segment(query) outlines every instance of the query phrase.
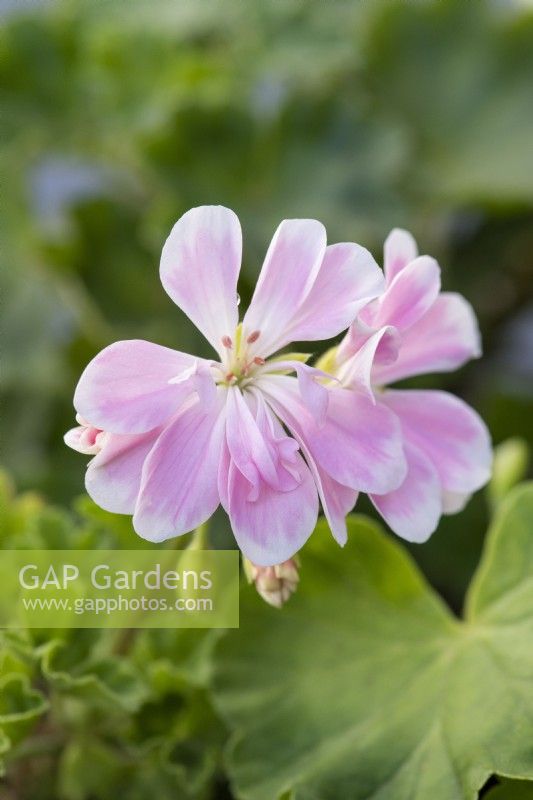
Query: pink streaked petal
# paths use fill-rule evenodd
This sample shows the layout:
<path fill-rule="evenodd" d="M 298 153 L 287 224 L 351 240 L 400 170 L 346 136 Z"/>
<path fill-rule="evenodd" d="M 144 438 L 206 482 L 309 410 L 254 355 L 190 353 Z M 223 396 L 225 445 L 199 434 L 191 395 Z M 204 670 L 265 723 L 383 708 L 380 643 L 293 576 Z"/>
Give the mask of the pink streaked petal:
<path fill-rule="evenodd" d="M 82 441 L 82 436 L 86 430 L 86 426 L 76 426 L 65 433 L 63 438 L 66 445 L 76 451 L 85 454 L 94 454 L 98 451 L 94 443 L 90 444 L 87 444 Z"/>
<path fill-rule="evenodd" d="M 185 390 L 187 396 L 194 391 L 197 394 L 201 404 L 204 409 L 212 408 L 216 402 L 217 394 L 216 384 L 213 378 L 211 368 L 211 363 L 197 359 L 192 366 L 179 375 L 173 378 L 169 382 L 170 385 L 181 385 Z"/>
<path fill-rule="evenodd" d="M 391 325 L 397 328 L 402 332 L 406 330 L 424 315 L 435 301 L 440 290 L 440 269 L 436 261 L 428 256 L 419 256 L 398 273 L 378 300 L 372 310 L 372 316 L 367 316 L 367 308 L 362 311 L 362 320 L 376 329 L 386 325 Z"/>
<path fill-rule="evenodd" d="M 376 508 L 395 533 L 408 541 L 420 543 L 426 541 L 435 530 L 442 513 L 441 488 L 438 475 L 430 459 L 425 456 L 423 452 L 406 441 L 404 448 L 408 466 L 407 476 L 401 486 L 394 491 L 383 495 L 372 494 L 371 499 Z"/>
<path fill-rule="evenodd" d="M 391 231 L 386 240 L 384 246 L 384 268 L 387 284 L 388 286 L 398 273 L 403 270 L 406 266 L 418 256 L 418 250 L 416 242 L 413 236 L 406 230 L 396 228 Z"/>
<path fill-rule="evenodd" d="M 396 328 L 387 326 L 368 337 L 365 343 L 339 368 L 338 377 L 343 386 L 361 389 L 373 403 L 375 401 L 372 381 L 373 371 L 376 365 L 393 363 L 397 359 L 400 346 L 401 338 Z"/>
<path fill-rule="evenodd" d="M 326 232 L 323 225 L 319 221 L 308 219 L 284 220 L 279 226 L 269 246 L 250 306 L 245 315 L 243 322 L 244 335 L 248 336 L 259 330 L 260 335 L 253 347 L 253 353 L 258 353 L 264 358 L 279 349 L 291 339 L 287 334 L 293 320 L 315 281 L 323 259 L 326 247 Z"/>
<path fill-rule="evenodd" d="M 326 418 L 329 400 L 329 391 L 320 381 L 324 379 L 337 380 L 332 376 L 321 370 L 307 365 L 301 362 L 289 360 L 284 360 L 267 362 L 262 371 L 262 375 L 287 369 L 297 372 L 298 384 L 302 400 L 319 425 L 323 424 Z"/>
<path fill-rule="evenodd" d="M 297 455 L 299 448 L 297 442 L 285 432 L 268 406 L 260 392 L 248 392 L 245 399 L 254 412 L 257 425 L 277 464 L 278 476 L 277 486 L 271 487 L 284 491 L 290 491 L 302 482 L 298 469 L 299 461 Z"/>
<path fill-rule="evenodd" d="M 426 390 L 388 390 L 381 395 L 381 402 L 386 404 L 400 419 L 405 438 L 421 450 L 432 462 L 439 475 L 443 489 L 464 494 L 477 490 L 489 480 L 491 474 L 492 456 L 490 436 L 485 425 L 477 413 L 460 399 L 446 392 Z"/>
<path fill-rule="evenodd" d="M 359 350 L 376 331 L 374 327 L 363 322 L 361 318 L 357 317 L 349 328 L 339 345 L 336 354 L 336 360 L 337 364 L 342 364 L 359 351 Z M 376 305 L 378 301 L 373 301 L 364 309 L 370 318 L 373 314 L 372 310 Z"/>
<path fill-rule="evenodd" d="M 186 354 L 142 340 L 118 341 L 103 350 L 91 361 L 84 371 L 75 390 L 74 403 L 76 410 L 94 426 L 118 434 L 144 433 L 160 425 L 177 411 L 186 398 L 195 390 L 191 383 L 171 384 L 171 379 L 193 366 L 197 360 Z"/>
<path fill-rule="evenodd" d="M 101 449 L 110 434 L 92 426 L 86 424 L 82 424 L 69 430 L 64 436 L 64 441 L 67 446 L 80 453 L 88 455 L 94 455 L 100 452 Z"/>
<path fill-rule="evenodd" d="M 374 405 L 365 395 L 357 391 L 337 388 L 329 389 L 330 394 L 327 418 L 323 425 L 319 425 L 303 403 L 295 379 L 285 376 L 265 376 L 258 381 L 269 402 L 279 416 L 295 434 L 304 438 L 311 456 L 329 476 L 342 485 L 357 491 L 384 493 L 397 488 L 405 478 L 406 464 L 403 452 L 401 430 L 395 415 L 381 404 Z"/>
<path fill-rule="evenodd" d="M 332 389 L 330 399 L 328 421 L 321 427 L 315 427 L 312 433 L 313 452 L 320 465 L 338 482 L 358 491 L 382 493 L 394 489 L 403 481 L 406 468 L 399 427 L 394 415 L 384 414 L 385 409 L 380 405 L 375 405 L 364 395 L 351 390 Z"/>
<path fill-rule="evenodd" d="M 227 390 L 227 408 L 226 439 L 232 461 L 247 480 L 251 487 L 257 487 L 261 480 L 276 488 L 278 484 L 277 466 L 274 455 L 264 437 L 248 404 L 245 400 L 239 388 L 233 386 Z"/>
<path fill-rule="evenodd" d="M 382 385 L 411 376 L 434 372 L 447 372 L 457 369 L 472 358 L 478 358 L 481 354 L 481 346 L 480 335 L 475 314 L 471 306 L 460 294 L 442 292 L 424 316 L 403 334 L 401 349 L 397 361 L 387 365 L 376 365 L 373 376 L 374 382 Z"/>
<path fill-rule="evenodd" d="M 463 510 L 471 498 L 471 493 L 466 493 L 452 492 L 444 490 L 442 493 L 442 500 L 443 514 L 450 515 L 457 513 Z"/>
<path fill-rule="evenodd" d="M 221 391 L 216 405 L 207 412 L 197 400 L 191 402 L 163 431 L 145 461 L 143 466 L 141 486 L 133 520 L 135 530 L 142 537 L 151 541 L 158 542 L 190 531 L 206 521 L 215 511 L 219 503 L 217 480 L 219 464 L 222 452 L 225 416 L 225 397 Z"/>
<path fill-rule="evenodd" d="M 292 341 L 311 341 L 329 339 L 345 330 L 355 318 L 363 306 L 382 292 L 384 287 L 383 273 L 368 250 L 354 243 L 338 243 L 327 247 L 318 274 L 312 287 L 286 330 L 284 345 Z"/>
<path fill-rule="evenodd" d="M 223 438 L 221 450 L 221 455 L 218 468 L 217 481 L 218 491 L 220 502 L 224 510 L 229 514 L 229 480 L 230 466 L 232 462 L 230 452 L 227 443 L 227 439 L 225 435 Z"/>
<path fill-rule="evenodd" d="M 312 476 L 302 457 L 297 453 L 295 462 L 300 478 L 298 485 L 290 491 L 280 492 L 262 482 L 254 501 L 249 500 L 248 482 L 232 460 L 229 465 L 228 486 L 227 494 L 230 520 L 235 537 L 243 554 L 255 564 L 262 566 L 269 566 L 281 563 L 294 555 L 305 543 L 315 528 L 318 515 L 318 495 Z M 274 421 L 275 436 L 280 437 L 286 436 L 279 423 Z"/>
<path fill-rule="evenodd" d="M 160 269 L 161 281 L 166 291 L 174 302 L 180 307 L 222 357 L 225 351 L 220 339 L 225 336 L 233 336 L 238 320 L 237 282 L 240 269 L 242 252 L 242 234 L 239 220 L 233 211 L 222 206 L 202 206 L 188 211 L 176 222 L 163 248 Z"/>
<path fill-rule="evenodd" d="M 311 459 L 309 465 L 319 492 L 323 511 L 333 536 L 339 545 L 344 546 L 348 538 L 347 533 L 346 516 L 354 507 L 358 498 L 358 492 L 339 483 L 329 476 L 327 472 Z"/>
<path fill-rule="evenodd" d="M 145 460 L 161 432 L 161 428 L 139 435 L 122 435 L 110 434 L 104 447 L 89 464 L 85 479 L 86 491 L 96 504 L 105 510 L 121 514 L 133 514 L 140 489 L 142 469 Z"/>
<path fill-rule="evenodd" d="M 339 483 L 329 476 L 325 470 L 316 462 L 309 448 L 304 429 L 300 428 L 298 421 L 283 404 L 277 402 L 275 398 L 271 396 L 270 401 L 272 406 L 282 421 L 291 431 L 301 448 L 316 485 L 324 513 L 332 533 L 337 542 L 342 546 L 347 542 L 347 536 L 346 515 L 353 509 L 358 497 L 358 492 Z"/>

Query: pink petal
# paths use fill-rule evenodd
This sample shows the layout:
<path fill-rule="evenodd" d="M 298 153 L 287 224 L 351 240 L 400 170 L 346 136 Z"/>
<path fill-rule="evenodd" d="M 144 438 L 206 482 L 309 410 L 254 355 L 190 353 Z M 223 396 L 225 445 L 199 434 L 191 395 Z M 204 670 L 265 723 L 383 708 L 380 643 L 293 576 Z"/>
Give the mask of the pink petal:
<path fill-rule="evenodd" d="M 311 471 L 318 489 L 323 511 L 333 536 L 340 546 L 344 546 L 347 541 L 347 533 L 346 516 L 354 507 L 358 498 L 358 492 L 337 482 L 326 473 L 307 453 L 306 448 L 302 447 L 307 459 Z"/>
<path fill-rule="evenodd" d="M 385 291 L 383 295 L 369 307 L 364 309 L 361 316 L 362 320 L 376 329 L 390 324 L 402 332 L 406 330 L 425 314 L 437 298 L 440 288 L 440 270 L 436 261 L 428 256 L 420 256 L 410 263 L 396 275 Z"/>
<path fill-rule="evenodd" d="M 197 388 L 194 381 L 171 383 L 172 379 L 193 367 L 199 360 L 183 353 L 142 340 L 118 341 L 103 350 L 86 367 L 77 385 L 74 397 L 74 405 L 77 411 L 94 426 L 115 433 L 126 434 L 147 432 L 160 425 L 176 412 L 184 401 Z"/>
<path fill-rule="evenodd" d="M 238 544 L 244 555 L 254 563 L 260 566 L 271 566 L 282 562 L 293 556 L 305 543 L 313 531 L 318 518 L 318 500 L 316 488 L 308 468 L 300 457 L 303 482 L 291 492 L 282 493 L 263 485 L 257 499 L 251 503 L 246 496 L 246 480 L 232 462 L 230 470 L 229 483 L 229 513 L 233 531 Z"/>
<path fill-rule="evenodd" d="M 432 372 L 447 372 L 456 369 L 472 358 L 478 358 L 481 354 L 480 335 L 475 315 L 471 306 L 461 295 L 453 293 L 442 293 L 423 317 L 403 334 L 401 347 L 397 361 L 387 365 L 376 365 L 373 376 L 375 383 L 382 385 L 411 376 Z"/>
<path fill-rule="evenodd" d="M 237 387 L 228 388 L 227 407 L 226 438 L 231 460 L 249 484 L 247 495 L 251 498 L 255 496 L 263 483 L 278 491 L 289 491 L 297 487 L 300 481 L 293 473 L 293 468 L 286 468 L 295 462 L 295 452 L 298 448 L 295 442 L 289 440 L 288 446 L 281 443 L 288 439 L 284 433 L 281 438 L 275 436 L 273 422 L 261 396 L 256 400 L 248 394 L 246 399 Z"/>
<path fill-rule="evenodd" d="M 87 492 L 97 505 L 110 512 L 122 514 L 133 514 L 140 488 L 143 463 L 154 445 L 161 431 L 161 427 L 150 432 L 138 435 L 120 435 L 110 434 L 105 446 L 90 462 L 86 473 L 85 484 Z"/>
<path fill-rule="evenodd" d="M 345 517 L 355 504 L 358 493 L 339 484 L 332 479 L 314 461 L 306 446 L 305 439 L 298 435 L 298 433 L 294 428 L 293 433 L 305 456 L 307 463 L 315 482 L 322 503 L 323 509 L 333 534 L 340 544 L 345 545 L 347 538 L 347 534 Z M 223 508 L 229 513 L 228 485 L 231 457 L 227 445 L 224 446 L 219 471 L 219 492 Z M 284 409 L 280 406 L 280 418 L 283 418 Z"/>
<path fill-rule="evenodd" d="M 355 243 L 339 243 L 327 247 L 317 276 L 311 289 L 285 331 L 284 345 L 292 341 L 309 341 L 329 339 L 346 329 L 355 318 L 360 309 L 370 300 L 376 297 L 383 291 L 384 283 L 383 274 L 369 251 Z"/>
<path fill-rule="evenodd" d="M 317 491 L 309 469 L 300 455 L 292 449 L 291 466 L 299 478 L 291 490 L 281 491 L 261 480 L 251 495 L 250 482 L 234 460 L 228 457 L 230 446 L 225 455 L 226 476 L 220 469 L 219 482 L 227 484 L 219 493 L 225 496 L 232 527 L 237 542 L 244 555 L 257 565 L 270 566 L 283 562 L 294 555 L 308 539 L 315 527 L 318 514 L 318 502 Z M 269 413 L 272 439 L 279 442 L 289 440 L 278 421 Z M 257 426 L 266 434 L 264 423 Z"/>
<path fill-rule="evenodd" d="M 471 497 L 471 493 L 466 493 L 452 492 L 444 490 L 442 493 L 442 500 L 443 514 L 450 515 L 460 512 L 464 509 Z"/>
<path fill-rule="evenodd" d="M 338 483 L 357 491 L 384 493 L 397 488 L 405 478 L 406 464 L 403 453 L 401 431 L 396 417 L 381 404 L 374 405 L 366 396 L 353 390 L 334 388 L 329 390 L 330 394 L 327 418 L 323 425 L 318 424 L 301 400 L 295 378 L 284 376 L 266 376 L 258 381 L 269 402 L 278 415 L 298 438 L 303 438 L 312 457 L 323 470 Z"/>
<path fill-rule="evenodd" d="M 329 393 L 327 387 L 320 382 L 321 379 L 337 380 L 330 375 L 321 370 L 293 360 L 267 362 L 261 373 L 265 375 L 269 373 L 287 369 L 296 372 L 298 380 L 298 384 L 302 400 L 319 425 L 323 424 L 326 417 L 329 400 Z"/>
<path fill-rule="evenodd" d="M 225 396 L 221 391 L 216 405 L 207 412 L 197 400 L 190 403 L 163 431 L 144 463 L 140 492 L 133 521 L 136 532 L 143 538 L 156 542 L 188 532 L 205 522 L 214 512 L 219 503 L 217 484 L 218 467 L 222 452 L 225 415 Z"/>
<path fill-rule="evenodd" d="M 400 337 L 397 329 L 391 326 L 387 326 L 371 334 L 353 355 L 340 366 L 337 376 L 343 386 L 361 389 L 367 395 L 371 401 L 375 403 L 372 381 L 376 365 L 387 365 L 396 361 L 400 346 Z"/>
<path fill-rule="evenodd" d="M 389 390 L 381 395 L 381 402 L 386 404 L 400 419 L 405 438 L 423 452 L 432 462 L 439 476 L 443 489 L 464 494 L 475 491 L 485 484 L 490 478 L 492 459 L 490 436 L 485 425 L 476 412 L 460 399 L 446 392 L 419 390 Z"/>
<path fill-rule="evenodd" d="M 227 439 L 225 435 L 223 438 L 221 453 L 218 470 L 217 479 L 218 492 L 221 505 L 229 516 L 229 500 L 228 487 L 230 467 L 232 462 L 230 452 L 227 443 Z"/>
<path fill-rule="evenodd" d="M 298 441 L 315 482 L 322 506 L 323 511 L 333 536 L 340 545 L 345 546 L 347 539 L 346 515 L 355 507 L 359 493 L 354 490 L 335 481 L 320 465 L 314 458 L 308 446 L 304 431 L 297 427 L 297 421 L 289 415 L 284 407 L 280 406 L 278 408 L 280 418 L 290 428 L 292 433 Z"/>
<path fill-rule="evenodd" d="M 176 222 L 163 248 L 160 267 L 161 281 L 167 293 L 193 322 L 222 357 L 225 351 L 220 339 L 225 336 L 232 337 L 238 322 L 237 282 L 241 264 L 242 246 L 242 234 L 239 220 L 233 211 L 222 206 L 202 206 L 188 211 Z"/>
<path fill-rule="evenodd" d="M 86 424 L 82 424 L 73 428 L 66 432 L 63 438 L 66 445 L 78 452 L 88 455 L 94 455 L 100 452 L 104 442 L 109 438 L 110 434 L 92 426 Z"/>
<path fill-rule="evenodd" d="M 436 528 L 442 512 L 440 480 L 432 462 L 416 447 L 407 442 L 404 447 L 408 468 L 407 476 L 399 488 L 392 492 L 382 495 L 371 494 L 372 502 L 394 532 L 408 541 L 420 543 L 426 541 Z"/>
<path fill-rule="evenodd" d="M 244 335 L 248 336 L 257 331 L 261 333 L 252 351 L 265 358 L 291 340 L 287 335 L 287 330 L 314 283 L 322 263 L 326 247 L 326 233 L 323 225 L 315 220 L 304 219 L 300 220 L 285 220 L 279 226 L 269 246 L 250 306 L 247 311 L 243 321 Z"/>
<path fill-rule="evenodd" d="M 359 315 L 351 325 L 339 344 L 336 354 L 336 360 L 337 364 L 342 364 L 359 351 L 360 349 L 376 331 L 374 327 L 363 322 Z M 369 305 L 374 306 L 375 302 Z"/>
<path fill-rule="evenodd" d="M 388 286 L 397 274 L 418 256 L 418 250 L 416 242 L 413 236 L 408 231 L 397 228 L 391 231 L 386 240 L 384 246 L 384 268 L 387 284 Z"/>

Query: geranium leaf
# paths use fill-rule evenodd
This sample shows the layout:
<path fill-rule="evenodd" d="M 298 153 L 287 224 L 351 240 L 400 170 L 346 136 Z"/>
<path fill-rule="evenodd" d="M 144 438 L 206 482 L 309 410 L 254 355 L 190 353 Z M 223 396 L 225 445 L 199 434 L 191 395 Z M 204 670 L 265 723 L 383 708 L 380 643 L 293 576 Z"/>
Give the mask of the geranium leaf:
<path fill-rule="evenodd" d="M 136 711 L 147 698 L 147 688 L 137 668 L 128 661 L 115 656 L 88 659 L 77 664 L 71 664 L 68 655 L 68 646 L 61 642 L 54 640 L 43 654 L 42 668 L 44 676 L 57 691 L 70 693 L 83 698 L 89 703 L 107 706 L 111 704 L 130 712 Z"/>
<path fill-rule="evenodd" d="M 488 536 L 485 552 L 469 593 L 465 621 L 456 620 L 430 588 L 400 545 L 369 521 L 355 516 L 349 521 L 349 541 L 344 551 L 333 547 L 323 524 L 303 551 L 300 590 L 281 612 L 263 605 L 250 589 L 243 593 L 240 628 L 220 641 L 215 682 L 216 704 L 234 732 L 227 760 L 237 797 L 249 800 L 273 800 L 288 795 L 295 800 L 367 800 L 473 800 L 491 773 L 533 780 L 533 503 L 533 485 L 518 487 L 503 501 Z"/>

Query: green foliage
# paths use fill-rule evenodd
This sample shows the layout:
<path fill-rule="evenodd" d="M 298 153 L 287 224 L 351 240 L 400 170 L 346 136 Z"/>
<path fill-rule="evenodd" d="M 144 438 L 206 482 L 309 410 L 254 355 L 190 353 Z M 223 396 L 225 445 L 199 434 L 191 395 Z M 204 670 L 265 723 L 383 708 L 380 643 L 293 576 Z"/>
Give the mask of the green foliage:
<path fill-rule="evenodd" d="M 533 658 L 533 550 L 532 546 L 533 484 L 522 484 L 500 501 L 484 554 L 467 596 L 464 622 L 452 616 L 399 545 L 370 520 L 358 515 L 349 520 L 350 539 L 344 551 L 335 545 L 322 522 L 301 555 L 302 580 L 297 593 L 281 612 L 266 606 L 249 586 L 243 590 L 240 630 L 230 632 L 185 630 L 104 630 L 6 631 L 0 634 L 0 755 L 5 761 L 4 790 L 23 800 L 106 800 L 118 794 L 141 800 L 151 793 L 170 799 L 215 800 L 224 771 L 222 749 L 232 733 L 225 764 L 237 799 L 268 800 L 285 797 L 353 800 L 357 798 L 470 800 L 492 773 L 533 780 Z M 31 495 L 14 496 L 4 477 L 0 547 L 44 547 L 54 531 L 59 547 L 69 534 L 72 547 L 120 547 L 126 531 L 84 497 L 73 512 L 53 510 Z M 497 786 L 503 797 L 527 797 L 528 782 Z"/>
<path fill-rule="evenodd" d="M 271 800 L 289 795 L 296 800 L 378 798 L 400 800 L 474 799 L 491 773 L 533 779 L 533 538 L 533 484 L 521 486 L 505 499 L 490 530 L 484 556 L 468 592 L 464 622 L 454 618 L 426 583 L 401 548 L 366 519 L 354 517 L 349 525 L 349 542 L 344 551 L 333 548 L 323 524 L 302 554 L 303 585 L 283 614 L 261 605 L 250 591 L 243 598 L 240 630 L 221 641 L 216 664 L 215 687 L 217 705 L 235 732 L 227 761 L 239 797 L 249 800 Z"/>
<path fill-rule="evenodd" d="M 210 797 L 219 769 L 220 751 L 225 729 L 213 710 L 206 689 L 211 669 L 211 655 L 218 633 L 214 631 L 178 630 L 108 631 L 104 630 L 0 631 L 0 756 L 8 767 L 1 796 L 7 791 L 24 800 L 112 800 L 119 795 L 138 800 L 151 796 L 171 800 L 180 797 L 202 800 Z M 75 513 L 50 508 L 32 494 L 15 497 L 7 477 L 2 473 L 0 548 L 119 548 L 124 546 L 127 528 L 131 531 L 131 522 L 98 510 L 86 497 L 77 501 Z"/>

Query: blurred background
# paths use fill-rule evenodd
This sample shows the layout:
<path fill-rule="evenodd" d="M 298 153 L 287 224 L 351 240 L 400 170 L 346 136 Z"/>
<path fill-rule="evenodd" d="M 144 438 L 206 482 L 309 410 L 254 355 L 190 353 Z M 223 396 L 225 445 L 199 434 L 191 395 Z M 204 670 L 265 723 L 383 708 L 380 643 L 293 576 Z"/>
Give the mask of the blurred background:
<path fill-rule="evenodd" d="M 533 101 L 533 14 L 518 3 L 387 3 L 209 0 L 10 2 L 1 3 L 5 122 L 2 151 L 4 264 L 2 422 L 3 457 L 20 489 L 39 489 L 51 502 L 64 503 L 82 491 L 85 459 L 63 446 L 62 434 L 73 424 L 72 393 L 83 366 L 103 347 L 120 338 L 144 338 L 183 350 L 207 354 L 206 344 L 163 291 L 158 278 L 159 251 L 174 221 L 190 206 L 213 203 L 231 206 L 242 220 L 245 246 L 240 294 L 246 304 L 272 233 L 284 217 L 317 217 L 327 226 L 329 241 L 353 240 L 368 246 L 381 264 L 382 241 L 393 226 L 408 227 L 417 237 L 421 251 L 436 255 L 442 266 L 444 288 L 462 292 L 477 310 L 483 334 L 485 357 L 456 374 L 419 379 L 416 384 L 448 388 L 471 402 L 486 419 L 496 442 L 512 435 L 533 437 Z M 445 519 L 431 543 L 414 550 L 430 577 L 456 606 L 477 557 L 486 520 L 483 498 L 477 497 L 460 517 Z M 216 521 L 225 542 L 225 519 Z"/>
<path fill-rule="evenodd" d="M 231 206 L 242 220 L 245 251 L 240 293 L 246 305 L 272 233 L 282 218 L 315 216 L 326 225 L 330 242 L 354 240 L 369 248 L 381 264 L 382 242 L 392 226 L 406 227 L 416 235 L 421 250 L 439 258 L 445 289 L 462 292 L 477 310 L 483 335 L 484 357 L 459 372 L 411 381 L 414 385 L 448 388 L 470 402 L 486 420 L 496 443 L 514 435 L 533 440 L 533 14 L 529 2 L 370 2 L 281 0 L 129 0 L 1 0 L 0 5 L 4 116 L 2 144 L 4 297 L 3 302 L 2 459 L 20 490 L 35 490 L 53 504 L 66 506 L 83 491 L 85 458 L 65 448 L 62 434 L 74 424 L 72 394 L 82 368 L 101 348 L 118 339 L 141 338 L 205 355 L 208 347 L 163 291 L 158 278 L 159 251 L 172 225 L 190 206 L 213 203 Z M 430 543 L 411 550 L 430 580 L 456 610 L 479 555 L 488 516 L 486 498 L 480 492 L 461 515 L 444 519 Z M 211 529 L 214 543 L 233 547 L 225 517 L 218 513 Z M 136 537 L 126 519 L 122 547 Z"/>
<path fill-rule="evenodd" d="M 421 251 L 436 255 L 442 266 L 444 288 L 463 292 L 478 312 L 484 339 L 484 358 L 452 375 L 419 379 L 416 384 L 450 389 L 472 403 L 487 421 L 496 443 L 512 435 L 533 438 L 533 13 L 517 2 L 333 2 L 211 0 L 91 1 L 2 0 L 2 62 L 4 82 L 3 189 L 3 257 L 4 261 L 2 423 L 3 457 L 20 489 L 39 489 L 51 502 L 65 503 L 82 491 L 85 459 L 65 447 L 61 436 L 73 423 L 72 394 L 83 366 L 103 347 L 120 338 L 143 338 L 204 355 L 208 347 L 163 291 L 157 275 L 161 247 L 174 221 L 190 206 L 213 203 L 231 206 L 243 222 L 245 252 L 240 291 L 246 304 L 273 231 L 283 217 L 317 217 L 327 226 L 329 241 L 354 240 L 369 248 L 381 264 L 382 242 L 392 226 L 408 227 L 417 237 Z M 429 544 L 413 549 L 430 577 L 456 607 L 477 558 L 486 521 L 483 497 L 476 497 L 461 516 L 445 519 Z M 221 514 L 215 524 L 217 540 L 226 543 L 227 526 Z"/>

